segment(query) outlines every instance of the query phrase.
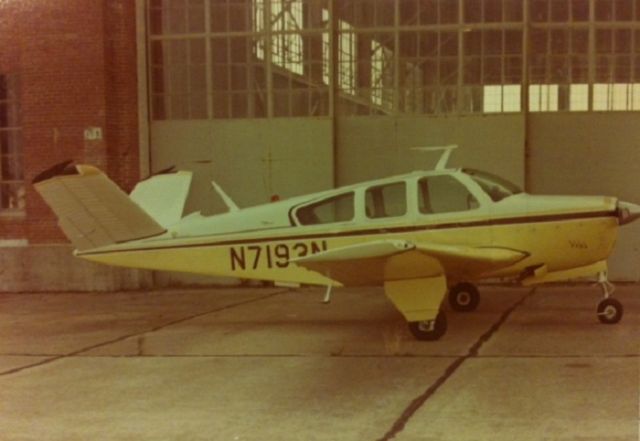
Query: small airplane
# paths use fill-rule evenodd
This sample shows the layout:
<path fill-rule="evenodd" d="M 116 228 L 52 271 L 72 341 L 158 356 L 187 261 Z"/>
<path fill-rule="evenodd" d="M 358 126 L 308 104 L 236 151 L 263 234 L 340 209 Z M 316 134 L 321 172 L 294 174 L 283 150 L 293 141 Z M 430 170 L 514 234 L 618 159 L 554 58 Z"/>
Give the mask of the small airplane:
<path fill-rule="evenodd" d="M 385 294 L 405 318 L 412 334 L 419 340 L 436 340 L 446 333 L 447 321 L 441 305 L 446 295 L 453 311 L 473 311 L 479 304 L 479 292 L 473 282 L 491 278 L 515 279 L 525 286 L 597 275 L 604 297 L 597 307 L 597 316 L 602 323 L 617 323 L 623 315 L 623 305 L 612 297 L 613 285 L 607 280 L 607 259 L 615 245 L 618 227 L 640 217 L 640 206 L 604 196 L 540 196 L 528 194 L 506 180 L 480 170 L 446 167 L 454 145 L 423 149 L 443 151 L 434 169 L 403 174 L 242 209 L 214 182 L 213 186 L 229 209 L 227 213 L 205 216 L 198 212 L 183 216 L 184 205 L 191 185 L 192 172 L 169 170 L 142 180 L 128 196 L 102 172 L 91 165 L 73 165 L 71 160 L 52 167 L 34 178 L 35 188 L 57 215 L 60 227 L 75 247 L 74 255 L 91 261 L 126 267 L 183 272 L 279 282 L 327 286 L 327 302 L 334 286 L 383 285 Z"/>

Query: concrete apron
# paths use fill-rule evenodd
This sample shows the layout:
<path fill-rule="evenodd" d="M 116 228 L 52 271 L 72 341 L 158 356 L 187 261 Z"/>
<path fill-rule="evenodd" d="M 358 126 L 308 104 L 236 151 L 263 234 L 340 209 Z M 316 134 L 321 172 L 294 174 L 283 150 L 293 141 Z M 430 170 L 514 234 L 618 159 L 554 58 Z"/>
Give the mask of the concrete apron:
<path fill-rule="evenodd" d="M 428 343 L 414 341 L 401 318 L 378 289 L 337 290 L 331 305 L 322 305 L 323 290 L 241 289 L 164 291 L 144 293 L 0 295 L 0 440 L 271 440 L 565 440 L 638 440 L 640 302 L 636 285 L 620 286 L 616 296 L 625 304 L 626 314 L 619 326 L 600 325 L 594 316 L 599 289 L 585 286 L 526 289 L 483 287 L 480 309 L 472 314 L 447 311 L 450 329 L 440 342 Z"/>

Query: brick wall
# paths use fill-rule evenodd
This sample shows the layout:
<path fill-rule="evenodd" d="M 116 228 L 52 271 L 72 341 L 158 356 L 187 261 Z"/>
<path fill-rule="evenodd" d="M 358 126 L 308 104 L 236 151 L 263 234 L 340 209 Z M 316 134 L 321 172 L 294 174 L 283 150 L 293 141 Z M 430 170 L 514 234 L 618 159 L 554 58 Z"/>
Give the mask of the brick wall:
<path fill-rule="evenodd" d="M 106 171 L 126 190 L 130 191 L 139 179 L 138 119 L 137 58 L 135 11 L 135 0 L 105 1 L 105 44 L 106 76 L 106 130 L 108 166 Z"/>
<path fill-rule="evenodd" d="M 55 217 L 29 184 L 34 176 L 47 167 L 67 159 L 95 164 L 109 173 L 127 192 L 138 179 L 139 161 L 138 149 L 135 2 L 131 0 L 67 0 L 63 1 L 7 0 L 0 3 L 0 72 L 17 72 L 21 80 L 22 125 L 25 175 L 27 186 L 25 218 L 0 217 L 0 239 L 26 238 L 32 244 L 61 243 L 67 242 L 55 223 Z M 89 127 L 101 128 L 102 139 L 85 141 L 84 132 Z"/>

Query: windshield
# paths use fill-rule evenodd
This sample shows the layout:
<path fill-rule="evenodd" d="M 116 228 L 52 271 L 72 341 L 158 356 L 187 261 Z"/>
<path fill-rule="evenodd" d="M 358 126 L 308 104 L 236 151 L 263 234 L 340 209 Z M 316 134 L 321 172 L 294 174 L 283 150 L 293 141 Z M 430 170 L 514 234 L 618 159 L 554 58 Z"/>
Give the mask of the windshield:
<path fill-rule="evenodd" d="M 507 180 L 489 173 L 472 169 L 463 169 L 462 171 L 470 176 L 489 196 L 495 203 L 515 194 L 522 193 L 522 191 L 519 187 Z"/>

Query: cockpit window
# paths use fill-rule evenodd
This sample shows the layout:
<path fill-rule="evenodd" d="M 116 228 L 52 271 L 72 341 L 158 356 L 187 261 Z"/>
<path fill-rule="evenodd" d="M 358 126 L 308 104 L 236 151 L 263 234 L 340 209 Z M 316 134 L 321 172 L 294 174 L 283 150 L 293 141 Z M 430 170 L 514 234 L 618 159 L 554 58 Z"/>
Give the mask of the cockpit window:
<path fill-rule="evenodd" d="M 377 218 L 396 217 L 405 215 L 407 211 L 406 192 L 406 185 L 403 181 L 395 183 L 377 186 L 369 188 L 366 192 L 365 207 L 366 214 L 368 218 Z"/>
<path fill-rule="evenodd" d="M 443 175 L 423 178 L 418 181 L 418 200 L 420 212 L 426 214 L 433 214 L 465 211 L 477 208 L 479 205 L 476 199 L 461 182 L 451 176 Z"/>
<path fill-rule="evenodd" d="M 519 187 L 507 180 L 489 173 L 472 169 L 463 169 L 462 171 L 470 176 L 489 196 L 495 203 L 515 194 L 522 193 L 522 191 Z"/>
<path fill-rule="evenodd" d="M 305 225 L 311 225 L 344 222 L 351 221 L 354 217 L 354 194 L 351 192 L 329 198 L 298 209 L 296 215 L 300 224 Z"/>

